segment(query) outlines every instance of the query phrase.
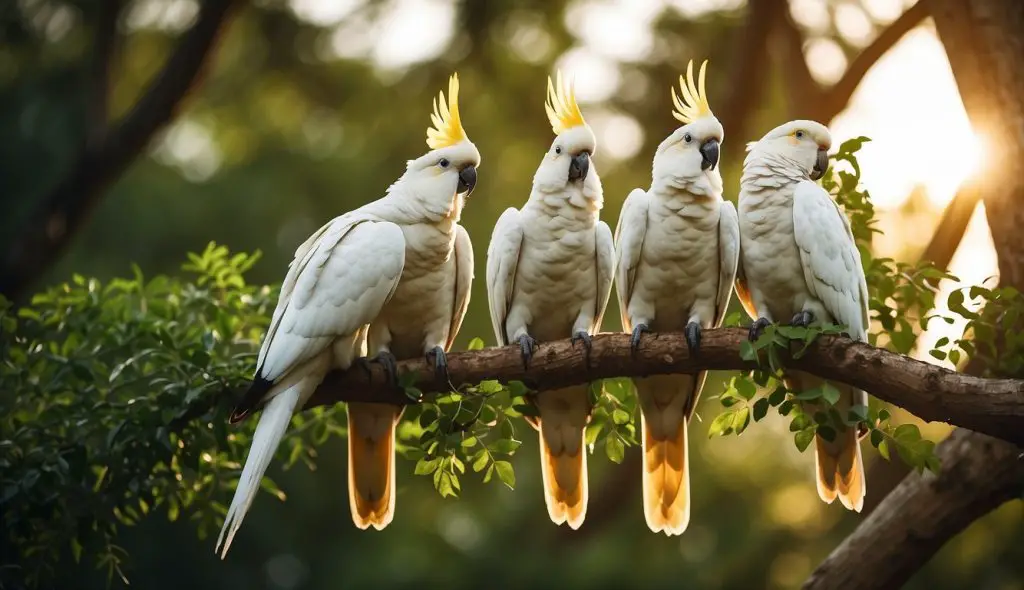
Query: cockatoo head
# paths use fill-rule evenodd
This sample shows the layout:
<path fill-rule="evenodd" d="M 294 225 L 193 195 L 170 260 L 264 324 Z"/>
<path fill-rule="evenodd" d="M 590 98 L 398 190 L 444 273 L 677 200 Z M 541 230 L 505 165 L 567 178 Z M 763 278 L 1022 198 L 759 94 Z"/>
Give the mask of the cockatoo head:
<path fill-rule="evenodd" d="M 828 169 L 829 161 L 828 152 L 832 144 L 831 136 L 827 127 L 817 122 L 808 120 L 795 120 L 779 126 L 769 132 L 760 140 L 747 145 L 751 154 L 748 159 L 760 153 L 770 153 L 791 162 L 813 180 L 817 180 L 823 176 Z"/>
<path fill-rule="evenodd" d="M 447 102 L 442 91 L 434 101 L 434 110 L 431 116 L 433 127 L 428 128 L 426 142 L 431 151 L 416 159 L 408 162 L 406 171 L 396 185 L 433 205 L 461 206 L 462 200 L 472 192 L 477 180 L 477 168 L 480 164 L 481 158 L 476 146 L 469 140 L 462 125 L 458 99 L 459 83 L 457 73 L 450 77 Z"/>
<path fill-rule="evenodd" d="M 572 83 L 563 83 L 561 73 L 557 72 L 555 85 L 548 77 L 547 98 L 545 108 L 549 121 L 556 136 L 535 174 L 534 186 L 549 192 L 561 191 L 573 185 L 579 186 L 600 187 L 599 180 L 591 165 L 591 159 L 596 149 L 596 138 L 592 130 L 585 122 L 576 100 Z"/>
<path fill-rule="evenodd" d="M 673 87 L 671 93 L 674 108 L 672 116 L 683 124 L 659 145 L 653 163 L 653 184 L 661 184 L 698 193 L 721 193 L 722 183 L 719 168 L 720 146 L 724 138 L 724 129 L 710 109 L 705 88 L 706 59 L 701 66 L 697 80 L 693 75 L 693 60 L 688 64 L 686 77 L 680 76 L 681 99 Z"/>

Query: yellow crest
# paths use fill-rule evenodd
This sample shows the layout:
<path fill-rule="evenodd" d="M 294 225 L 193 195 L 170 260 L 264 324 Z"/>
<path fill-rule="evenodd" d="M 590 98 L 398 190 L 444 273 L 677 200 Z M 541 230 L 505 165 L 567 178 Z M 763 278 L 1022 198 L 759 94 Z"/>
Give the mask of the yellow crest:
<path fill-rule="evenodd" d="M 560 70 L 556 74 L 556 84 L 553 85 L 550 76 L 548 77 L 547 98 L 545 105 L 545 109 L 553 130 L 556 135 L 568 129 L 585 124 L 582 114 L 576 101 L 572 82 L 564 85 Z"/>
<path fill-rule="evenodd" d="M 677 96 L 675 88 L 671 89 L 674 108 L 672 116 L 686 125 L 698 119 L 712 114 L 707 98 L 705 87 L 705 74 L 708 61 L 704 61 L 700 67 L 698 80 L 695 85 L 693 73 L 693 61 L 689 60 L 686 77 L 680 76 L 680 88 L 682 96 L 682 100 Z"/>
<path fill-rule="evenodd" d="M 427 145 L 432 149 L 438 149 L 453 145 L 466 139 L 466 133 L 462 126 L 458 103 L 459 83 L 457 73 L 450 76 L 448 98 L 447 104 L 443 91 L 439 92 L 439 97 L 434 100 L 431 118 L 434 127 L 427 128 Z"/>

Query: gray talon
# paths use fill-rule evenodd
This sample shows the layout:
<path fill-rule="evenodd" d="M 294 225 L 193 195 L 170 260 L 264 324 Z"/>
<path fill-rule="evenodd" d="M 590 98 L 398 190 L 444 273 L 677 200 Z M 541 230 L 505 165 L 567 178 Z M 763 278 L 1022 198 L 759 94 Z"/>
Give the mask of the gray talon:
<path fill-rule="evenodd" d="M 702 332 L 701 328 L 699 324 L 691 321 L 685 326 L 685 335 L 690 354 L 695 357 L 699 354 Z"/>
<path fill-rule="evenodd" d="M 571 344 L 575 347 L 576 343 L 582 341 L 584 348 L 584 354 L 586 366 L 590 368 L 590 358 L 592 347 L 592 338 L 590 334 L 581 330 L 574 334 L 571 339 Z"/>
<path fill-rule="evenodd" d="M 450 382 L 450 376 L 448 370 L 448 364 L 445 351 L 440 346 L 436 346 L 425 354 L 425 356 L 428 363 L 433 362 L 436 376 L 437 379 L 443 382 Z"/>
<path fill-rule="evenodd" d="M 524 369 L 528 369 L 530 361 L 532 360 L 533 353 L 536 349 L 538 345 L 537 341 L 534 338 L 527 334 L 523 334 L 518 340 L 520 346 Z"/>
<path fill-rule="evenodd" d="M 639 346 L 642 334 L 651 332 L 649 328 L 646 324 L 636 324 L 632 332 L 631 343 L 631 352 L 635 355 Z"/>
<path fill-rule="evenodd" d="M 790 324 L 795 327 L 808 327 L 814 320 L 814 315 L 810 311 L 804 310 L 794 314 Z"/>
<path fill-rule="evenodd" d="M 750 326 L 748 337 L 750 341 L 756 341 L 761 335 L 763 331 L 771 322 L 766 318 L 760 317 Z"/>

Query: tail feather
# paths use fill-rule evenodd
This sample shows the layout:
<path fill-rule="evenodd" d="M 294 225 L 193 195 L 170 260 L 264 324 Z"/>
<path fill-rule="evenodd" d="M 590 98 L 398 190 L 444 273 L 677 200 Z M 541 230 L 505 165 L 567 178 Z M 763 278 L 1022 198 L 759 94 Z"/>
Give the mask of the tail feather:
<path fill-rule="evenodd" d="M 539 435 L 543 482 L 545 494 L 545 500 L 550 519 L 557 525 L 567 523 L 571 529 L 576 530 L 581 526 L 585 518 L 589 494 L 588 485 L 586 453 L 583 438 L 583 429 L 579 434 L 580 442 L 574 455 L 568 452 L 554 453 L 545 439 L 543 421 L 540 425 L 541 431 Z"/>
<path fill-rule="evenodd" d="M 667 438 L 659 439 L 648 426 L 642 412 L 641 416 L 642 430 L 644 515 L 649 528 L 654 532 L 663 532 L 669 536 L 682 534 L 688 526 L 690 515 L 687 424 L 685 420 L 681 422 L 675 434 Z"/>
<path fill-rule="evenodd" d="M 816 468 L 818 493 L 822 500 L 830 504 L 838 497 L 846 508 L 857 512 L 861 511 L 866 493 L 866 485 L 862 455 L 856 430 L 848 428 L 845 432 L 837 433 L 837 441 L 829 442 L 819 436 L 815 436 L 816 446 Z"/>
<path fill-rule="evenodd" d="M 363 531 L 371 526 L 378 531 L 384 529 L 393 519 L 395 507 L 395 429 L 404 408 L 381 404 L 354 403 L 348 403 L 348 484 L 350 508 L 354 524 Z"/>
<path fill-rule="evenodd" d="M 219 535 L 215 551 L 220 554 L 221 560 L 225 557 L 240 526 L 256 495 L 261 480 L 287 429 L 300 397 L 301 382 L 272 398 L 264 408 L 255 431 L 250 449 L 225 520 Z"/>

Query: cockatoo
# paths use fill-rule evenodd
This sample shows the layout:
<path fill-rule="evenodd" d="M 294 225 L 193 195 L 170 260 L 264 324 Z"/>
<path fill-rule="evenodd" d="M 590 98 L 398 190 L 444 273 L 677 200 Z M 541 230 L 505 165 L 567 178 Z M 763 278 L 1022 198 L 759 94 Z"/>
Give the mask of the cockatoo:
<path fill-rule="evenodd" d="M 735 206 L 722 198 L 722 179 L 717 167 L 724 129 L 709 107 L 705 87 L 706 60 L 701 66 L 698 81 L 693 80 L 693 62 L 689 62 L 686 78 L 680 76 L 681 100 L 672 88 L 673 115 L 682 124 L 658 146 L 653 163 L 650 190 L 634 189 L 624 202 L 615 236 L 617 258 L 616 287 L 624 331 L 631 332 L 634 351 L 645 332 L 684 332 L 691 354 L 699 354 L 702 328 L 718 327 L 724 319 L 735 280 L 739 251 L 739 229 Z M 697 402 L 707 372 L 691 375 L 668 375 L 634 379 L 642 413 L 643 489 L 645 518 L 650 530 L 676 536 L 686 530 L 690 515 L 689 472 L 687 425 Z"/>
<path fill-rule="evenodd" d="M 581 343 L 589 355 L 592 334 L 599 330 L 609 296 L 614 273 L 614 250 L 611 230 L 598 216 L 603 204 L 602 184 L 590 160 L 596 150 L 596 138 L 577 105 L 572 84 L 564 84 L 559 71 L 555 85 L 549 77 L 545 110 L 556 137 L 535 173 L 531 195 L 522 209 L 508 208 L 497 221 L 487 253 L 487 284 L 491 318 L 498 345 L 517 343 L 527 367 L 538 342 L 571 337 L 574 344 Z M 534 399 L 540 417 L 529 421 L 539 431 L 542 472 L 547 510 L 552 521 L 578 530 L 585 517 L 588 499 L 587 467 L 584 431 L 592 409 L 587 384 L 542 393 Z"/>
<path fill-rule="evenodd" d="M 258 356 L 256 375 L 250 388 L 229 417 L 234 424 L 263 407 L 243 471 L 216 546 L 223 559 L 253 500 L 260 481 L 295 412 L 300 411 L 330 369 L 348 369 L 356 361 L 383 363 L 393 383 L 396 358 L 411 358 L 425 353 L 439 371 L 446 371 L 446 352 L 457 334 L 468 305 L 473 274 L 473 254 L 468 234 L 458 223 L 464 201 L 475 185 L 481 156 L 462 128 L 458 102 L 458 77 L 451 76 L 447 105 L 442 92 L 434 104 L 433 125 L 427 132 L 428 153 L 407 163 L 406 173 L 387 189 L 386 196 L 328 222 L 298 248 L 282 286 L 280 297 Z M 348 478 L 351 515 L 358 528 L 383 528 L 392 520 L 395 504 L 394 429 L 403 407 L 370 403 L 348 404 Z M 367 346 L 377 355 L 370 362 L 365 357 Z"/>
<path fill-rule="evenodd" d="M 846 325 L 853 339 L 866 342 L 869 322 L 867 285 L 861 259 L 847 218 L 825 190 L 814 182 L 826 173 L 832 140 L 828 128 L 814 121 L 798 120 L 781 125 L 747 147 L 738 206 L 741 235 L 741 265 L 735 289 L 746 311 L 754 321 L 749 334 L 753 341 L 771 321 L 788 321 L 797 326 L 806 326 L 814 321 Z M 817 490 L 823 502 L 832 503 L 837 496 L 846 508 L 860 512 L 865 495 L 866 484 L 858 431 L 848 427 L 831 441 L 816 435 Z M 853 405 L 867 405 L 867 393 L 847 385 L 835 384 L 842 394 L 836 406 L 843 416 Z M 785 380 L 788 389 L 797 392 L 822 385 L 822 379 L 802 372 L 788 371 Z"/>

